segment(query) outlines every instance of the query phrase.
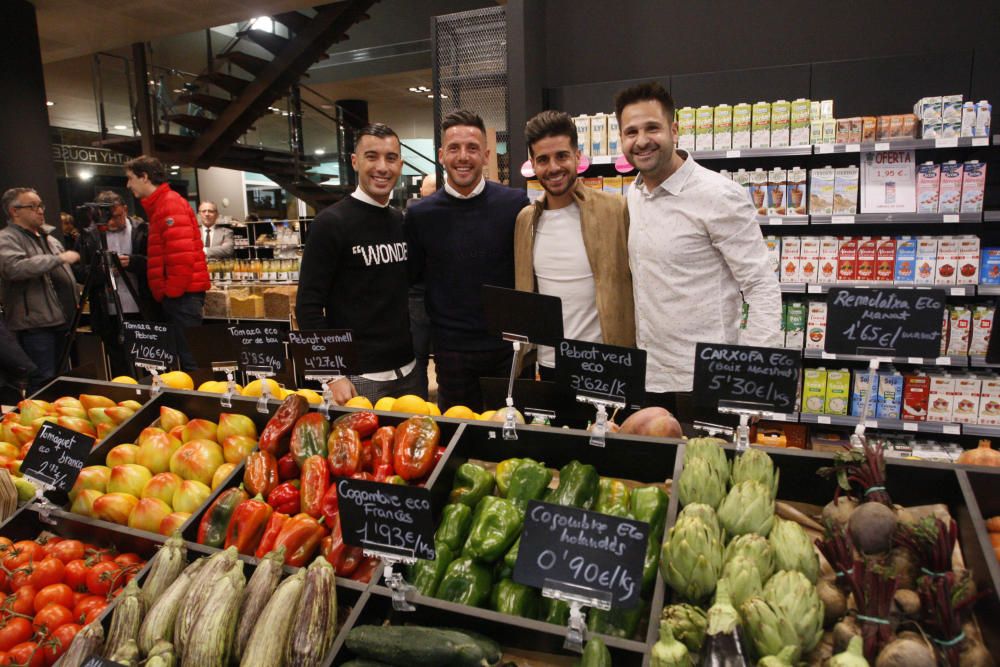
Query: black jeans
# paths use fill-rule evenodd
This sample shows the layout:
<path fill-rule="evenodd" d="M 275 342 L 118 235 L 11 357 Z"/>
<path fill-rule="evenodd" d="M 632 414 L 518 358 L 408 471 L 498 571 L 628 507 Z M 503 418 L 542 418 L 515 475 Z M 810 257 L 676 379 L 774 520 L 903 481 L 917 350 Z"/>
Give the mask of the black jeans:
<path fill-rule="evenodd" d="M 438 397 L 437 404 L 442 411 L 457 405 L 463 405 L 477 412 L 484 410 L 482 391 L 480 381 L 481 377 L 509 377 L 513 356 L 513 349 L 508 347 L 495 350 L 479 351 L 467 351 L 435 350 L 434 356 L 438 387 Z M 501 406 L 489 406 L 490 410 Z"/>
<path fill-rule="evenodd" d="M 28 357 L 34 362 L 36 369 L 29 374 L 28 393 L 34 393 L 43 387 L 48 381 L 57 376 L 65 370 L 57 367 L 64 347 L 67 341 L 67 329 L 63 326 L 18 331 L 16 335 L 21 348 Z"/>
<path fill-rule="evenodd" d="M 175 337 L 182 370 L 189 371 L 197 370 L 198 366 L 194 356 L 187 344 L 184 329 L 190 327 L 201 326 L 203 319 L 203 312 L 205 295 L 202 291 L 195 293 L 187 293 L 175 298 L 165 297 L 162 302 L 162 307 L 166 323 L 173 325 L 175 329 Z"/>

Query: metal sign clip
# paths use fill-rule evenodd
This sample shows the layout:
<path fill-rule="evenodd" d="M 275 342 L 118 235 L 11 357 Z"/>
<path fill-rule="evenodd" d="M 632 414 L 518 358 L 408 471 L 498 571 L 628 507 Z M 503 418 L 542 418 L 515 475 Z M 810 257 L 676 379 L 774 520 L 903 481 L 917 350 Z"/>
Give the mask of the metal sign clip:
<path fill-rule="evenodd" d="M 225 408 L 232 408 L 232 398 L 236 393 L 236 385 L 234 373 L 238 370 L 238 362 L 230 361 L 228 362 L 213 362 L 212 367 L 213 371 L 226 373 L 227 382 L 227 389 L 222 395 L 220 399 L 220 405 Z"/>
<path fill-rule="evenodd" d="M 256 407 L 257 411 L 263 414 L 269 414 L 268 402 L 271 397 L 269 386 L 265 379 L 273 377 L 275 374 L 272 368 L 266 367 L 257 367 L 247 367 L 245 371 L 247 375 L 261 382 L 261 394 L 257 402 Z"/>
<path fill-rule="evenodd" d="M 612 596 L 609 592 L 596 590 L 570 583 L 545 579 L 545 585 L 542 589 L 542 596 L 565 602 L 569 604 L 569 617 L 566 637 L 564 643 L 564 648 L 582 654 L 587 635 L 586 619 L 581 608 L 586 606 L 606 611 L 610 609 Z M 567 589 L 580 592 L 568 592 Z"/>
<path fill-rule="evenodd" d="M 166 366 L 162 362 L 143 360 L 137 360 L 134 365 L 137 367 L 142 368 L 150 372 L 151 378 L 150 397 L 152 398 L 158 395 L 163 389 L 165 385 L 160 377 L 159 372 L 165 370 Z"/>
<path fill-rule="evenodd" d="M 364 549 L 363 554 L 367 557 L 377 557 L 384 563 L 384 576 L 387 586 L 391 589 L 393 610 L 411 612 L 417 609 L 412 603 L 417 591 L 415 587 L 405 581 L 402 573 L 394 569 L 401 565 L 411 565 L 418 560 L 414 557 L 407 557 Z"/>
<path fill-rule="evenodd" d="M 329 417 L 330 409 L 333 404 L 333 395 L 330 386 L 331 382 L 344 376 L 337 372 L 326 372 L 324 373 L 316 373 L 304 375 L 304 379 L 318 381 L 321 385 L 323 389 L 322 396 L 322 402 L 318 410 L 325 417 Z"/>
<path fill-rule="evenodd" d="M 626 406 L 625 400 L 613 397 L 601 398 L 588 395 L 576 395 L 576 401 L 589 404 L 596 406 L 596 418 L 594 423 L 591 428 L 589 444 L 593 446 L 604 448 L 606 444 L 606 438 L 608 419 L 607 408 L 613 408 L 620 409 Z"/>

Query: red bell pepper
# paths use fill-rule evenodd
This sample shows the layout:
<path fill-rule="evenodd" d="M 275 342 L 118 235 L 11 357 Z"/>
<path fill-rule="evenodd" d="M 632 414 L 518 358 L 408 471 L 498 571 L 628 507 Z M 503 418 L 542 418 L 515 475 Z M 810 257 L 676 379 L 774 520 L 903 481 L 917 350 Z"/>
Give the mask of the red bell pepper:
<path fill-rule="evenodd" d="M 277 486 L 267 497 L 267 502 L 275 511 L 291 515 L 298 514 L 301 510 L 301 497 L 300 490 L 297 485 L 298 480 L 291 482 L 285 482 Z"/>
<path fill-rule="evenodd" d="M 338 562 L 335 566 L 335 572 L 338 577 L 351 576 L 358 568 L 364 557 L 362 548 L 348 545 L 346 545 Z"/>
<path fill-rule="evenodd" d="M 329 487 L 330 476 L 327 461 L 323 456 L 314 455 L 307 458 L 302 466 L 301 489 L 301 511 L 317 519 L 321 518 L 323 501 Z"/>
<path fill-rule="evenodd" d="M 255 557 L 259 559 L 264 557 L 274 549 L 276 540 L 282 529 L 289 519 L 289 515 L 276 511 L 271 514 L 263 534 L 254 554 Z"/>
<path fill-rule="evenodd" d="M 283 482 L 299 478 L 300 474 L 300 469 L 292 454 L 288 453 L 280 458 L 277 462 L 278 475 L 280 482 Z"/>
<path fill-rule="evenodd" d="M 366 557 L 361 563 L 351 576 L 351 579 L 364 583 L 368 583 L 380 563 L 379 559 L 372 557 Z"/>
<path fill-rule="evenodd" d="M 372 446 L 373 467 L 377 472 L 379 465 L 391 465 L 393 460 L 393 444 L 395 429 L 393 426 L 383 426 L 376 431 L 371 440 Z"/>
<path fill-rule="evenodd" d="M 247 494 L 239 487 L 233 487 L 222 492 L 206 511 L 199 525 L 197 539 L 198 543 L 220 549 L 224 544 L 230 520 L 237 506 L 248 498 Z"/>
<path fill-rule="evenodd" d="M 357 411 L 340 417 L 334 421 L 333 427 L 342 426 L 356 430 L 361 438 L 369 438 L 378 428 L 378 417 L 374 412 L 368 411 Z"/>
<path fill-rule="evenodd" d="M 289 439 L 292 429 L 299 418 L 308 412 L 309 405 L 305 398 L 298 394 L 293 394 L 287 397 L 265 426 L 258 441 L 258 448 L 271 454 L 277 458 L 282 457 L 289 450 Z"/>
<path fill-rule="evenodd" d="M 262 538 L 273 513 L 273 509 L 259 496 L 242 502 L 235 510 L 230 521 L 226 536 L 225 547 L 235 546 L 240 553 L 246 555 L 253 555 Z"/>
<path fill-rule="evenodd" d="M 348 477 L 360 470 L 361 458 L 361 444 L 358 432 L 351 428 L 343 425 L 334 427 L 329 437 L 328 444 L 328 457 L 330 473 L 336 477 Z"/>
<path fill-rule="evenodd" d="M 372 443 L 371 439 L 365 439 L 361 441 L 360 470 L 368 472 L 373 471 L 373 458 Z"/>
<path fill-rule="evenodd" d="M 396 430 L 394 441 L 394 458 L 393 463 L 396 474 L 407 480 L 419 479 L 427 475 L 433 469 L 434 459 L 440 438 L 440 429 L 430 417 L 421 416 L 408 418 Z"/>
<path fill-rule="evenodd" d="M 321 507 L 321 511 L 325 525 L 332 533 L 339 532 L 339 505 L 336 484 L 331 484 L 323 497 Z"/>
<path fill-rule="evenodd" d="M 374 477 L 371 473 L 365 472 L 357 472 L 350 476 L 350 480 L 351 479 L 366 481 L 374 481 Z"/>
<path fill-rule="evenodd" d="M 343 554 L 345 547 L 339 530 L 335 533 L 324 537 L 320 545 L 320 550 L 321 554 L 330 564 L 336 568 Z"/>
<path fill-rule="evenodd" d="M 279 483 L 277 461 L 274 456 L 267 452 L 258 450 L 250 453 L 245 460 L 244 489 L 252 496 L 260 495 L 266 498 Z"/>
<path fill-rule="evenodd" d="M 374 476 L 374 481 L 379 482 L 385 482 L 394 475 L 394 470 L 391 463 L 386 464 L 380 464 L 375 467 Z"/>
<path fill-rule="evenodd" d="M 295 567 L 301 567 L 308 563 L 318 548 L 322 539 L 326 536 L 327 531 L 317 520 L 305 513 L 300 513 L 284 523 L 275 541 L 274 548 L 285 546 L 286 550 L 285 564 Z"/>
<path fill-rule="evenodd" d="M 307 458 L 314 455 L 327 456 L 327 442 L 330 435 L 330 426 L 326 417 L 319 413 L 309 413 L 300 417 L 293 427 L 290 446 L 290 451 L 300 468 Z"/>

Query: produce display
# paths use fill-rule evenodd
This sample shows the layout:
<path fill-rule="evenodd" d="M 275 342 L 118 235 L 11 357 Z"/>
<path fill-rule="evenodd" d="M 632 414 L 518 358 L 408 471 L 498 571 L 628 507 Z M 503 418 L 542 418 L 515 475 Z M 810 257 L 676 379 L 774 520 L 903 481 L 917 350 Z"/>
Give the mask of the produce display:
<path fill-rule="evenodd" d="M 51 422 L 71 430 L 93 437 L 99 442 L 143 406 L 135 400 L 116 402 L 104 396 L 83 394 L 78 397 L 64 396 L 50 402 L 37 399 L 25 399 L 17 404 L 17 412 L 6 413 L 0 421 L 0 445 L 6 444 L 19 449 L 29 446 L 42 423 Z M 23 451 L 20 456 L 8 448 L 3 448 L 1 455 L 10 460 L 3 462 L 4 467 L 11 467 L 14 461 L 23 460 Z"/>
<path fill-rule="evenodd" d="M 106 452 L 105 465 L 84 466 L 69 494 L 72 512 L 150 532 L 170 535 L 207 501 L 213 489 L 226 480 L 236 468 L 257 446 L 257 429 L 252 419 L 242 414 L 221 413 L 217 422 L 196 418 L 191 420 L 183 412 L 167 406 L 160 406 L 158 419 L 140 433 L 135 443 L 118 444 Z"/>
<path fill-rule="evenodd" d="M 1000 515 L 989 518 L 986 522 L 986 526 L 989 533 L 991 545 L 998 560 L 1000 560 Z"/>

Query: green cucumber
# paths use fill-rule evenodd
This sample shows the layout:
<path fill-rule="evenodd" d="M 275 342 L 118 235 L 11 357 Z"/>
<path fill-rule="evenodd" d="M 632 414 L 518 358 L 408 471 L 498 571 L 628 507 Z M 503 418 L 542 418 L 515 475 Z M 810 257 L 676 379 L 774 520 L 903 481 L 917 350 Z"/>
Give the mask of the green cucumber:
<path fill-rule="evenodd" d="M 480 645 L 466 635 L 458 632 L 415 626 L 369 626 L 357 626 L 349 632 L 346 641 L 347 648 L 358 656 L 403 667 L 412 666 L 428 666 L 481 667 L 488 662 Z"/>

